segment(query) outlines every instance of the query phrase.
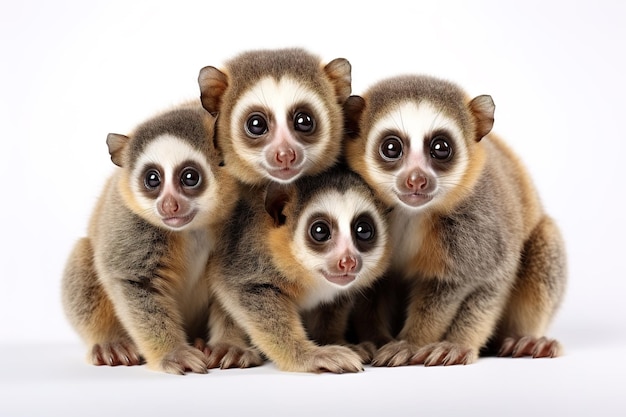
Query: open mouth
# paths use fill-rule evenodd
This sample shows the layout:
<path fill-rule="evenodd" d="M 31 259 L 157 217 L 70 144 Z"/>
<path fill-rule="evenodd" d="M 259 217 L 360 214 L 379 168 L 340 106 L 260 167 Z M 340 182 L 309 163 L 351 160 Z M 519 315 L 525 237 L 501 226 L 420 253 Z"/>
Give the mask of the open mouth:
<path fill-rule="evenodd" d="M 353 282 L 356 278 L 356 274 L 333 274 L 326 272 L 322 272 L 323 276 L 330 282 L 337 285 L 345 286 Z"/>
<path fill-rule="evenodd" d="M 397 194 L 400 201 L 406 205 L 412 207 L 419 207 L 429 202 L 433 199 L 433 194 L 411 193 L 406 193 L 404 194 Z"/>
<path fill-rule="evenodd" d="M 196 211 L 194 211 L 189 214 L 185 216 L 177 216 L 165 218 L 162 218 L 163 223 L 167 226 L 171 228 L 178 229 L 183 227 L 190 223 L 194 218 L 196 214 Z"/>

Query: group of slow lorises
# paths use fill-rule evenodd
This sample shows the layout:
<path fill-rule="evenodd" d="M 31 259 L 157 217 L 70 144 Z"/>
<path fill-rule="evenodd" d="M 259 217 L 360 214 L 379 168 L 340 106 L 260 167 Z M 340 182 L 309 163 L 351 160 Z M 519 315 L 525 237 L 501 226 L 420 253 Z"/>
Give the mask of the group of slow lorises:
<path fill-rule="evenodd" d="M 106 141 L 112 162 L 118 167 L 106 184 L 89 223 L 87 235 L 78 241 L 69 257 L 62 280 L 63 305 L 70 322 L 89 347 L 89 362 L 98 365 L 146 365 L 152 369 L 172 373 L 206 373 L 209 368 L 251 367 L 270 359 L 280 370 L 304 372 L 357 372 L 366 364 L 377 366 L 470 364 L 481 355 L 555 357 L 562 352 L 560 343 L 543 336 L 563 297 L 566 284 L 565 246 L 555 223 L 544 211 L 531 180 L 516 155 L 492 133 L 495 106 L 490 96 L 468 97 L 456 84 L 426 75 L 403 75 L 381 80 L 359 95 L 351 95 L 351 64 L 342 57 L 327 63 L 302 48 L 245 51 L 218 67 L 201 68 L 198 80 L 202 98 L 163 112 L 139 125 L 129 135 L 109 134 Z"/>

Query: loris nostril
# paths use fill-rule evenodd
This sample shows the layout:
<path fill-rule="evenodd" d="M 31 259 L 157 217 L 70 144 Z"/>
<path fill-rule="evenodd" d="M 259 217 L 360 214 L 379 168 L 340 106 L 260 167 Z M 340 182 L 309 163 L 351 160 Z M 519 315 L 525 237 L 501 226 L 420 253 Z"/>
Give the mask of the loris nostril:
<path fill-rule="evenodd" d="M 286 166 L 290 166 L 295 162 L 296 158 L 296 154 L 294 150 L 290 148 L 286 149 L 279 150 L 276 154 L 276 162 L 277 162 L 281 165 Z"/>
<path fill-rule="evenodd" d="M 352 272 L 356 269 L 358 264 L 356 258 L 352 256 L 345 256 L 339 261 L 338 265 L 339 269 L 343 272 Z"/>
<path fill-rule="evenodd" d="M 426 189 L 428 186 L 428 178 L 422 174 L 418 173 L 413 173 L 406 179 L 406 184 L 409 189 L 415 191 L 420 191 Z"/>
<path fill-rule="evenodd" d="M 171 195 L 167 195 L 162 200 L 159 208 L 162 215 L 169 216 L 173 216 L 177 214 L 180 210 L 180 206 L 177 199 Z"/>

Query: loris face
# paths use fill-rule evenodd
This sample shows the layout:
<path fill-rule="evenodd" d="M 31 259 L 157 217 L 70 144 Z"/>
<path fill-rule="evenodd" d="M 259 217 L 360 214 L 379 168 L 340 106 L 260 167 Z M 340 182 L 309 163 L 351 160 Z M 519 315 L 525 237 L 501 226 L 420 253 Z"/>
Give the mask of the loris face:
<path fill-rule="evenodd" d="M 382 216 L 371 195 L 364 193 L 358 188 L 349 188 L 343 191 L 335 190 L 326 190 L 313 198 L 300 215 L 295 230 L 291 247 L 296 259 L 314 276 L 316 283 L 303 305 L 314 305 L 334 298 L 338 292 L 357 287 L 365 287 L 381 275 L 386 265 L 387 228 Z"/>
<path fill-rule="evenodd" d="M 400 206 L 410 210 L 420 210 L 444 198 L 446 194 L 459 185 L 468 164 L 468 152 L 462 132 L 457 122 L 428 101 L 417 102 L 411 101 L 404 101 L 393 106 L 379 116 L 366 136 L 365 164 L 368 168 L 368 174 L 378 190 L 390 204 Z"/>
<path fill-rule="evenodd" d="M 202 67 L 198 79 L 203 107 L 210 113 L 218 115 L 216 143 L 223 153 L 226 168 L 242 182 L 257 185 L 273 182 L 284 184 L 292 182 L 304 175 L 315 175 L 333 166 L 337 160 L 342 147 L 343 131 L 343 115 L 341 107 L 351 92 L 351 66 L 345 58 L 336 58 L 324 65 L 320 58 L 300 48 L 289 48 L 274 50 L 259 50 L 244 52 L 226 63 L 223 71 L 212 66 Z"/>
<path fill-rule="evenodd" d="M 230 130 L 233 147 L 243 163 L 263 178 L 281 183 L 290 183 L 305 173 L 316 171 L 319 166 L 327 166 L 334 162 L 338 148 L 338 138 L 331 120 L 332 114 L 326 103 L 318 93 L 296 79 L 286 76 L 278 80 L 271 77 L 263 78 L 256 83 L 238 99 L 231 113 Z"/>
<path fill-rule="evenodd" d="M 205 221 L 208 214 L 216 210 L 219 202 L 214 177 L 206 157 L 184 141 L 174 136 L 165 134 L 154 139 L 146 147 L 138 159 L 129 175 L 130 188 L 134 203 L 134 211 L 152 223 L 173 230 L 181 230 Z"/>

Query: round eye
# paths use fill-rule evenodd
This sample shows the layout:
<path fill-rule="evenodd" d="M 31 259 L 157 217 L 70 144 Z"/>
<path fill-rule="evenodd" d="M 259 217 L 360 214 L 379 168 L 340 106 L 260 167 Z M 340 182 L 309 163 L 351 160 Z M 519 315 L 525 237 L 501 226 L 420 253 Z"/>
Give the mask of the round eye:
<path fill-rule="evenodd" d="M 380 147 L 379 151 L 384 160 L 389 161 L 395 161 L 401 158 L 402 154 L 402 150 L 403 146 L 401 141 L 398 137 L 394 136 L 389 136 L 384 139 Z"/>
<path fill-rule="evenodd" d="M 309 133 L 313 131 L 315 127 L 315 122 L 312 116 L 307 113 L 303 112 L 297 112 L 294 118 L 294 129 L 301 132 L 305 133 Z"/>
<path fill-rule="evenodd" d="M 362 220 L 356 223 L 354 231 L 358 240 L 365 241 L 369 241 L 374 237 L 375 231 L 374 226 L 368 221 Z"/>
<path fill-rule="evenodd" d="M 183 186 L 191 188 L 197 186 L 200 182 L 201 178 L 200 174 L 196 169 L 192 168 L 185 168 L 181 174 L 180 180 Z"/>
<path fill-rule="evenodd" d="M 450 159 L 452 155 L 452 149 L 446 138 L 443 136 L 437 136 L 431 140 L 430 147 L 430 153 L 431 157 L 440 160 L 444 161 Z"/>
<path fill-rule="evenodd" d="M 266 134 L 268 131 L 268 124 L 266 119 L 263 115 L 258 113 L 253 113 L 247 120 L 245 124 L 245 128 L 247 133 L 251 136 L 256 137 Z"/>
<path fill-rule="evenodd" d="M 310 229 L 310 235 L 314 241 L 321 243 L 326 241 L 330 239 L 331 235 L 331 231 L 330 227 L 326 222 L 322 221 L 317 221 L 313 223 Z"/>
<path fill-rule="evenodd" d="M 144 184 L 146 188 L 150 190 L 154 190 L 158 188 L 160 186 L 161 182 L 160 174 L 156 169 L 151 169 L 146 172 L 144 179 Z"/>

